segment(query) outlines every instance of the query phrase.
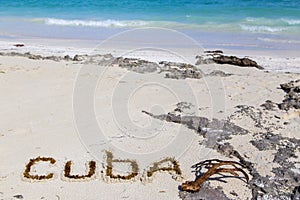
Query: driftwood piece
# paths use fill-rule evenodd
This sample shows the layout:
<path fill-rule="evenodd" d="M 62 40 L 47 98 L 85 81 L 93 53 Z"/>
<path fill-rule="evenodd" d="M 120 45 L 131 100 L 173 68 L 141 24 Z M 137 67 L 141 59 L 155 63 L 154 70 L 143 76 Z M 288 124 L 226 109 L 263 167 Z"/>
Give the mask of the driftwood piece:
<path fill-rule="evenodd" d="M 195 181 L 187 181 L 181 185 L 181 189 L 184 191 L 193 192 L 197 192 L 201 189 L 201 185 L 206 181 L 212 176 L 216 174 L 224 173 L 228 173 L 234 176 L 235 177 L 244 178 L 247 182 L 249 181 L 249 177 L 247 174 L 241 167 L 245 167 L 243 165 L 237 162 L 233 161 L 225 161 L 215 159 L 211 160 L 207 160 L 199 163 L 191 167 L 196 169 L 196 175 L 197 177 Z M 201 176 L 197 176 L 197 173 L 203 168 L 204 168 L 208 169 L 206 173 L 205 173 Z M 238 172 L 240 172 L 245 177 L 240 177 Z M 221 166 L 231 166 L 227 168 Z"/>

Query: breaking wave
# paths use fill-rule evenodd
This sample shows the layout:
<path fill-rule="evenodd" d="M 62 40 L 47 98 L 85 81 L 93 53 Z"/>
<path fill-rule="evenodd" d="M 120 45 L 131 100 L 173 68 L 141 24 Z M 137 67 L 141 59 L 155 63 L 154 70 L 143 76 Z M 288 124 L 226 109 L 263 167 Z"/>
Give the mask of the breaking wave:
<path fill-rule="evenodd" d="M 254 18 L 247 17 L 239 21 L 231 22 L 224 22 L 202 21 L 201 20 L 197 23 L 190 23 L 170 21 L 157 21 L 135 20 L 116 20 L 112 19 L 98 20 L 92 20 L 74 19 L 74 20 L 54 18 L 36 18 L 29 21 L 37 23 L 42 23 L 46 25 L 64 26 L 83 27 L 87 27 L 120 28 L 128 28 L 151 27 L 173 28 L 178 29 L 194 29 L 216 31 L 224 31 L 235 32 L 244 31 L 252 33 L 280 33 L 299 33 L 300 29 L 300 20 L 296 19 L 282 19 L 284 18 L 278 19 Z"/>
<path fill-rule="evenodd" d="M 280 32 L 287 30 L 287 28 L 285 27 L 278 27 L 262 26 L 258 26 L 244 25 L 240 25 L 241 29 L 245 31 L 249 31 L 255 33 L 269 33 L 267 32 L 271 33 Z"/>
<path fill-rule="evenodd" d="M 125 20 L 121 21 L 117 20 L 109 20 L 111 19 L 105 20 L 69 20 L 52 18 L 48 18 L 43 20 L 45 24 L 50 25 L 70 26 L 76 26 L 95 27 L 141 27 L 149 25 L 150 23 L 145 21 L 137 20 Z"/>

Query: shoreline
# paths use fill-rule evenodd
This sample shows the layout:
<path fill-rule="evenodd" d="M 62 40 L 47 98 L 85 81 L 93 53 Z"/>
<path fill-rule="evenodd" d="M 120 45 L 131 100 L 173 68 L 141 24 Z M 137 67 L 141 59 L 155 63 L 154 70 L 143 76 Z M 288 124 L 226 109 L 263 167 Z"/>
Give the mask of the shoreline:
<path fill-rule="evenodd" d="M 132 49 L 135 51 L 135 49 L 141 47 L 135 42 L 119 42 L 117 41 L 107 42 L 107 40 L 102 41 L 94 40 L 53 39 L 37 38 L 27 38 L 25 39 L 10 39 L 0 40 L 0 52 L 4 53 L 8 52 L 25 53 L 30 53 L 35 55 L 50 56 L 68 56 L 73 57 L 76 55 L 111 54 L 116 57 L 122 56 L 127 53 L 130 58 L 138 58 L 146 60 L 154 58 L 148 58 L 142 53 L 137 52 L 139 51 L 128 53 Z M 230 49 L 219 46 L 221 48 L 207 48 L 204 46 L 199 46 L 196 42 L 191 49 L 179 45 L 167 46 L 165 48 L 175 52 L 183 53 L 183 56 L 188 56 L 189 64 L 195 64 L 197 55 L 204 55 L 203 51 L 219 49 L 224 51 L 224 55 L 243 57 L 247 57 L 254 60 L 264 67 L 265 70 L 272 71 L 285 72 L 300 73 L 300 63 L 299 52 L 294 50 L 287 51 L 275 50 L 262 50 Z M 156 59 L 149 61 L 163 61 L 158 54 Z M 175 58 L 169 61 L 180 61 L 176 58 Z M 15 47 L 19 44 L 22 47 Z M 170 57 L 172 55 L 166 55 Z"/>

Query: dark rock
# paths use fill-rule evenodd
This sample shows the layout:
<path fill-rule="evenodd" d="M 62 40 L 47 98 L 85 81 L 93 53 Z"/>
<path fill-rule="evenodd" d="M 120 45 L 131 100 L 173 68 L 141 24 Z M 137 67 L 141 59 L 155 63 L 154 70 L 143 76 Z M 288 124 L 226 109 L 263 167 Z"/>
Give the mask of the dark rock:
<path fill-rule="evenodd" d="M 62 58 L 58 56 L 47 56 L 42 59 L 49 60 L 58 61 L 62 60 Z"/>
<path fill-rule="evenodd" d="M 296 109 L 300 109 L 300 79 L 295 81 L 291 81 L 288 83 L 280 84 L 280 88 L 286 93 L 282 102 L 278 104 L 279 109 L 288 111 L 289 110 L 293 108 Z"/>
<path fill-rule="evenodd" d="M 23 199 L 23 195 L 14 195 L 13 197 L 17 199 Z"/>
<path fill-rule="evenodd" d="M 119 67 L 129 69 L 127 70 L 133 71 L 139 73 L 151 73 L 157 71 L 159 65 L 156 63 L 144 60 L 132 58 L 127 58 L 119 57 L 115 59 L 114 60 L 112 63 L 113 66 L 116 65 Z"/>
<path fill-rule="evenodd" d="M 203 77 L 203 74 L 201 72 L 192 70 L 191 69 L 181 70 L 174 69 L 171 73 L 167 73 L 165 76 L 166 78 L 177 79 L 187 79 L 185 78 L 199 79 Z"/>
<path fill-rule="evenodd" d="M 67 56 L 64 56 L 64 60 L 69 61 L 73 59 L 68 55 L 65 55 Z"/>
<path fill-rule="evenodd" d="M 196 56 L 197 61 L 196 61 L 195 65 L 209 64 L 216 63 L 212 60 L 212 56 L 207 56 L 208 55 L 204 56 Z"/>
<path fill-rule="evenodd" d="M 15 44 L 12 46 L 19 47 L 24 47 L 26 45 L 22 44 Z"/>
<path fill-rule="evenodd" d="M 294 188 L 291 198 L 293 200 L 300 200 L 300 186 L 298 186 Z"/>
<path fill-rule="evenodd" d="M 79 55 L 75 55 L 73 59 L 73 61 L 83 61 L 84 60 L 83 56 Z"/>
<path fill-rule="evenodd" d="M 41 60 L 43 57 L 40 55 L 29 55 L 28 58 L 30 59 L 37 60 Z"/>
<path fill-rule="evenodd" d="M 199 69 L 197 69 L 194 65 L 183 63 L 179 63 L 162 61 L 158 63 L 161 65 L 162 65 L 160 74 L 162 72 L 167 72 L 165 76 L 166 78 L 179 79 L 187 79 L 185 78 L 199 79 L 203 77 L 204 76 L 203 72 Z"/>
<path fill-rule="evenodd" d="M 264 101 L 266 102 L 260 106 L 267 110 L 275 110 L 275 109 L 277 105 L 277 104 L 271 101 L 272 100 L 266 100 L 268 101 Z"/>
<path fill-rule="evenodd" d="M 274 177 L 263 177 L 256 179 L 254 183 L 260 184 L 260 186 L 265 193 L 257 193 L 258 197 L 262 198 L 267 197 L 270 199 L 291 199 L 294 194 L 298 195 L 295 191 L 295 187 L 299 186 L 300 175 L 291 170 L 295 168 L 295 163 L 290 161 L 290 158 L 296 158 L 296 151 L 300 151 L 300 140 L 293 138 L 284 137 L 280 135 L 276 135 L 272 133 L 260 133 L 259 135 L 262 139 L 257 139 L 250 142 L 261 151 L 270 150 L 270 149 L 275 150 L 274 161 L 272 161 L 280 165 L 279 167 L 273 168 L 272 171 L 275 175 Z"/>
<path fill-rule="evenodd" d="M 300 86 L 295 86 L 297 87 L 294 87 L 293 91 L 297 93 L 300 93 Z"/>
<path fill-rule="evenodd" d="M 207 76 L 211 76 L 226 77 L 230 76 L 233 74 L 228 74 L 222 71 L 218 70 L 214 70 L 214 71 L 208 74 Z"/>
<path fill-rule="evenodd" d="M 281 84 L 280 85 L 281 89 L 285 91 L 287 93 L 291 92 L 290 91 L 294 86 L 294 81 L 290 81 L 292 82 Z"/>
<path fill-rule="evenodd" d="M 55 55 L 49 56 L 44 56 L 32 54 L 29 52 L 24 53 L 14 52 L 10 52 L 6 53 L 0 52 L 0 55 L 5 56 L 17 56 L 24 57 L 35 60 L 48 60 L 59 61 L 63 60 L 68 61 L 74 60 L 72 61 L 86 61 L 86 63 L 94 63 L 98 64 L 100 63 L 105 64 L 104 61 L 106 61 L 109 63 L 111 63 L 106 60 L 110 60 L 112 59 L 111 54 L 99 55 L 90 55 L 92 56 L 84 55 L 75 55 L 74 58 L 72 58 L 68 55 L 64 56 L 65 57 L 59 56 L 53 56 Z M 93 59 L 97 61 L 98 62 L 93 62 Z"/>
<path fill-rule="evenodd" d="M 213 148 L 217 143 L 221 141 L 230 139 L 232 134 L 233 135 L 242 134 L 246 134 L 249 132 L 248 131 L 228 121 L 215 119 L 209 120 L 208 118 L 196 116 L 185 116 L 177 115 L 171 112 L 167 114 L 157 115 L 155 115 L 146 111 L 141 111 L 144 113 L 154 118 L 170 122 L 181 124 L 186 126 L 186 127 L 195 131 L 206 139 L 203 143 L 205 146 Z M 174 111 L 178 110 L 176 108 Z"/>
<path fill-rule="evenodd" d="M 179 191 L 179 197 L 184 200 L 222 200 L 230 200 L 224 193 L 221 189 L 215 188 L 210 187 L 208 184 L 204 184 L 206 185 L 203 185 L 199 192 L 193 193 L 191 193 L 183 191 Z"/>
<path fill-rule="evenodd" d="M 185 63 L 170 62 L 166 61 L 162 61 L 158 63 L 161 65 L 163 65 L 163 68 L 166 69 L 172 68 L 185 69 L 197 70 L 197 68 L 193 65 Z"/>
<path fill-rule="evenodd" d="M 243 67 L 255 67 L 262 70 L 264 68 L 260 66 L 254 61 L 248 58 L 239 58 L 235 56 L 230 56 L 220 55 L 218 56 L 212 58 L 212 59 L 215 63 L 220 64 L 226 64 L 235 65 Z"/>
<path fill-rule="evenodd" d="M 209 51 L 204 51 L 204 53 L 211 54 L 223 54 L 223 51 L 221 50 L 211 50 L 213 51 L 207 50 Z"/>

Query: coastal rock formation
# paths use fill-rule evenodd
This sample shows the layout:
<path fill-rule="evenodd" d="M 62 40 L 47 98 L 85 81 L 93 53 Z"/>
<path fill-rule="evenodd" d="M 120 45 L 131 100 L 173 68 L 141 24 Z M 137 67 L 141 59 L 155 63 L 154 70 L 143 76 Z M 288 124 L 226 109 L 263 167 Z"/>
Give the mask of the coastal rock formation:
<path fill-rule="evenodd" d="M 0 52 L 0 56 L 14 56 L 25 57 L 29 59 L 36 60 L 52 60 L 57 62 L 60 61 L 66 61 L 85 62 L 86 64 L 89 63 L 99 63 L 98 61 L 110 60 L 114 58 L 113 57 L 111 54 L 106 54 L 100 55 L 102 54 L 90 55 L 76 55 L 72 58 L 70 55 L 60 56 L 53 56 L 55 55 L 48 56 L 44 56 L 40 55 L 32 54 L 29 52 L 24 53 L 14 52 Z"/>
<path fill-rule="evenodd" d="M 83 61 L 84 60 L 84 56 L 80 55 L 75 55 L 73 59 L 71 60 L 76 61 Z"/>
<path fill-rule="evenodd" d="M 191 193 L 183 191 L 180 191 L 179 193 L 179 197 L 184 200 L 197 200 L 201 199 L 208 200 L 229 200 L 231 199 L 227 197 L 222 190 L 222 188 L 211 188 L 213 187 L 209 186 L 209 183 L 205 183 L 202 187 L 203 187 L 199 192 L 195 193 Z"/>
<path fill-rule="evenodd" d="M 181 116 L 182 110 L 179 106 L 172 111 L 166 114 L 159 115 L 155 115 L 146 111 L 141 111 L 144 113 L 154 118 L 170 122 L 181 124 L 195 131 L 206 139 L 202 144 L 208 147 L 214 147 L 219 141 L 231 139 L 231 135 L 240 134 L 247 134 L 248 131 L 228 121 L 221 120 L 215 119 L 210 120 L 206 117 L 192 116 Z M 182 101 L 177 105 L 181 105 Z"/>
<path fill-rule="evenodd" d="M 253 145 L 261 151 L 272 150 L 276 151 L 273 162 L 278 164 L 280 166 L 273 168 L 272 172 L 276 175 L 275 176 L 257 177 L 253 180 L 253 184 L 262 189 L 261 191 L 256 191 L 255 197 L 258 198 L 259 197 L 263 199 L 278 199 L 279 196 L 281 200 L 282 199 L 299 199 L 299 193 L 297 192 L 299 185 L 300 176 L 296 169 L 295 162 L 291 162 L 291 158 L 297 158 L 296 152 L 300 150 L 300 140 L 293 138 L 282 137 L 281 135 L 277 135 L 272 133 L 258 133 L 255 140 L 250 141 L 252 145 Z"/>
<path fill-rule="evenodd" d="M 215 50 L 217 51 L 207 51 L 203 52 L 207 54 L 204 55 L 196 56 L 197 62 L 196 60 L 196 65 L 207 64 L 215 63 L 218 64 L 227 64 L 234 65 L 242 67 L 254 67 L 261 70 L 264 69 L 262 66 L 258 65 L 256 61 L 250 59 L 245 57 L 244 58 L 240 58 L 236 56 L 231 56 L 223 55 L 223 51 L 219 50 Z"/>
<path fill-rule="evenodd" d="M 265 103 L 264 103 L 260 106 L 262 107 L 266 110 L 275 110 L 275 109 L 277 106 L 278 105 L 270 100 L 266 100 Z"/>
<path fill-rule="evenodd" d="M 216 70 L 213 71 L 205 76 L 211 76 L 226 77 L 230 76 L 233 74 L 222 72 L 224 71 Z"/>
<path fill-rule="evenodd" d="M 24 47 L 26 45 L 22 44 L 15 44 L 12 46 L 19 47 Z"/>
<path fill-rule="evenodd" d="M 213 58 L 213 55 L 207 54 L 208 55 L 203 55 L 199 56 L 201 55 L 196 56 L 196 61 L 195 65 L 211 64 L 215 63 L 212 58 Z"/>
<path fill-rule="evenodd" d="M 280 85 L 281 88 L 286 94 L 282 103 L 278 104 L 279 109 L 283 110 L 287 110 L 286 111 L 292 108 L 296 109 L 300 109 L 300 79 L 293 81 L 288 82 L 290 83 L 285 83 Z"/>
<path fill-rule="evenodd" d="M 133 71 L 139 73 L 151 73 L 157 71 L 158 67 L 159 67 L 157 63 L 152 62 L 144 60 L 132 58 L 128 58 L 118 57 L 114 59 L 112 63 L 113 66 L 117 66 L 123 68 L 125 68 L 131 71 Z"/>
<path fill-rule="evenodd" d="M 248 58 L 239 58 L 235 56 L 231 56 L 219 55 L 215 57 L 214 56 L 212 60 L 216 63 L 219 64 L 225 64 L 236 65 L 242 67 L 253 67 L 257 68 L 261 70 L 264 69 L 264 68 L 260 66 L 254 61 Z"/>
<path fill-rule="evenodd" d="M 117 66 L 122 68 L 126 68 L 127 70 L 132 71 L 139 73 L 150 73 L 158 71 L 158 73 L 165 73 L 165 78 L 176 79 L 184 79 L 188 78 L 195 79 L 200 79 L 206 76 L 210 76 L 227 77 L 232 75 L 219 70 L 215 70 L 208 74 L 204 74 L 200 69 L 193 65 L 185 63 L 173 62 L 162 61 L 158 63 L 140 59 L 133 58 L 115 57 L 110 54 L 99 55 L 101 54 L 91 55 L 82 55 L 76 54 L 73 58 L 69 55 L 61 56 L 46 56 L 31 54 L 30 52 L 24 53 L 14 52 L 10 52 L 6 53 L 0 52 L 0 56 L 15 56 L 26 57 L 33 60 L 52 60 L 57 62 L 62 61 L 72 61 L 77 63 L 88 64 L 95 64 L 111 66 Z M 203 63 L 213 63 L 213 61 L 208 59 Z M 217 54 L 219 51 L 216 51 Z M 199 56 L 199 60 L 201 59 Z"/>
<path fill-rule="evenodd" d="M 166 114 L 158 115 L 143 111 L 146 114 L 154 118 L 174 123 L 182 124 L 193 130 L 197 133 L 204 137 L 205 141 L 199 142 L 207 147 L 215 150 L 221 154 L 230 158 L 235 157 L 247 168 L 252 177 L 249 182 L 249 186 L 252 191 L 252 199 L 299 199 L 300 195 L 299 186 L 300 175 L 297 171 L 297 165 L 290 159 L 298 159 L 297 154 L 300 150 L 300 140 L 295 138 L 284 137 L 279 134 L 272 133 L 272 130 L 277 129 L 276 125 L 269 123 L 264 112 L 252 106 L 241 105 L 236 107 L 238 110 L 226 120 L 222 121 L 216 119 L 210 120 L 204 117 L 194 116 L 181 116 L 182 110 L 193 106 L 186 103 L 184 105 L 181 101 L 172 112 Z M 258 164 L 246 160 L 248 159 L 229 143 L 224 141 L 231 139 L 231 135 L 240 135 L 249 134 L 249 131 L 236 125 L 231 122 L 235 118 L 248 118 L 254 122 L 255 127 L 259 128 L 261 132 L 255 133 L 253 139 L 248 142 L 262 152 L 269 150 L 275 151 L 273 163 L 277 163 L 272 170 L 273 176 L 268 175 L 262 176 L 256 168 Z M 204 184 L 198 193 L 190 193 L 179 190 L 179 196 L 183 199 L 228 199 L 220 190 L 208 187 Z M 209 194 L 206 193 L 208 188 Z"/>
<path fill-rule="evenodd" d="M 203 77 L 204 75 L 204 74 L 201 70 L 196 68 L 195 66 L 190 64 L 182 63 L 170 62 L 162 61 L 158 63 L 161 65 L 161 69 L 160 73 L 163 72 L 167 72 L 165 75 L 166 78 L 177 79 L 187 79 L 185 78 L 199 79 Z"/>
<path fill-rule="evenodd" d="M 221 50 L 211 50 L 213 51 L 209 50 L 208 51 L 204 51 L 204 53 L 209 54 L 222 54 L 225 53 Z"/>

